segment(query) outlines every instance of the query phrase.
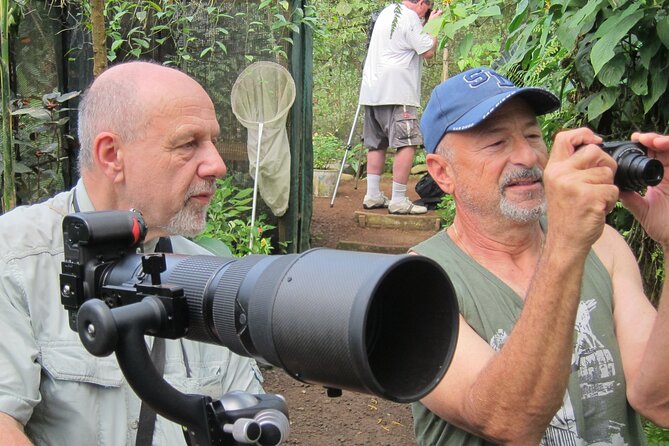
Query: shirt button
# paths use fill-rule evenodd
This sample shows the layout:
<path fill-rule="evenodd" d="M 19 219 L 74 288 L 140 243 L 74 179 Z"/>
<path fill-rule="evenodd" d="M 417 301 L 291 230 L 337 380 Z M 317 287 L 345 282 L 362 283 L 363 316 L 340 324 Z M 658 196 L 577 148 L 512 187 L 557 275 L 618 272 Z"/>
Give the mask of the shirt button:
<path fill-rule="evenodd" d="M 139 424 L 138 420 L 133 420 L 129 422 L 129 427 L 132 429 L 137 429 Z"/>

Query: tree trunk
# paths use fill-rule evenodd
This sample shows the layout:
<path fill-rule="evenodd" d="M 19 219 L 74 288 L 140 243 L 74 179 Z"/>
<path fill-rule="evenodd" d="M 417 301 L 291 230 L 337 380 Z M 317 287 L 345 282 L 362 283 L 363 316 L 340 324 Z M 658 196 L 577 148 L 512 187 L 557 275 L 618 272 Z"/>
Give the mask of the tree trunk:
<path fill-rule="evenodd" d="M 106 36 L 104 14 L 104 0 L 91 0 L 91 12 L 92 34 L 93 64 L 93 74 L 95 78 L 106 69 L 107 65 Z"/>

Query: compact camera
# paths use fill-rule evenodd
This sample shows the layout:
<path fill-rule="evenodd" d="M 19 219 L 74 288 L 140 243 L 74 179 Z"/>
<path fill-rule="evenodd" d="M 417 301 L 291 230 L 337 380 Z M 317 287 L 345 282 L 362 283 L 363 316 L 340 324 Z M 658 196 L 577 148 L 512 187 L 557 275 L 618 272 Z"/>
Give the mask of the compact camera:
<path fill-rule="evenodd" d="M 663 178 L 664 170 L 663 164 L 656 159 L 647 157 L 647 148 L 638 142 L 626 141 L 612 141 L 601 144 L 600 147 L 616 161 L 617 165 L 617 170 L 614 179 L 614 184 L 619 187 L 621 191 L 640 191 L 644 189 L 648 186 L 654 186 L 660 183 Z"/>

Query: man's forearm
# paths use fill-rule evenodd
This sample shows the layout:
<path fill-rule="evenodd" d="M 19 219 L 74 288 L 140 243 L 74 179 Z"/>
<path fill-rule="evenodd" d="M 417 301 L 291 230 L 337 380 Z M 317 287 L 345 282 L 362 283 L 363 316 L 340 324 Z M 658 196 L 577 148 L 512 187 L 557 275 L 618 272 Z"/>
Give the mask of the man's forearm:
<path fill-rule="evenodd" d="M 646 417 L 663 427 L 669 427 L 669 381 L 666 374 L 669 369 L 669 282 L 665 277 L 656 319 L 638 372 L 634 382 L 629 384 L 628 393 L 631 404 Z M 664 264 L 665 272 L 669 271 L 669 249 L 665 246 L 664 253 Z"/>
<path fill-rule="evenodd" d="M 498 442 L 524 444 L 537 443 L 541 438 L 554 414 L 562 404 L 570 373 L 571 356 L 573 351 L 573 330 L 580 297 L 580 291 L 585 258 L 581 255 L 566 256 L 557 249 L 552 250 L 547 246 L 546 252 L 540 261 L 526 298 L 524 309 L 507 342 L 473 386 L 470 401 L 477 406 L 474 410 L 475 417 L 485 421 L 486 426 L 481 426 L 483 432 Z"/>
<path fill-rule="evenodd" d="M 23 427 L 20 423 L 10 416 L 4 413 L 0 412 L 0 444 L 4 446 L 32 446 L 32 444 L 24 433 Z"/>

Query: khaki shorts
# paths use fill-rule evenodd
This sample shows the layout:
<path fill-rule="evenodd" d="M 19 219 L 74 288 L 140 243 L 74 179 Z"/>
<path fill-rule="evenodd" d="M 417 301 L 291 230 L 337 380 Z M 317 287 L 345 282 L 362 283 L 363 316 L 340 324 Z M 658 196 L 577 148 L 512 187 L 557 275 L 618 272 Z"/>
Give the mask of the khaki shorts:
<path fill-rule="evenodd" d="M 408 146 L 421 146 L 423 143 L 423 138 L 419 127 L 417 111 L 417 107 L 412 106 L 394 105 L 382 105 L 380 106 L 365 106 L 365 115 L 363 129 L 363 134 L 364 146 L 371 150 L 385 149 L 392 147 L 399 149 Z"/>

